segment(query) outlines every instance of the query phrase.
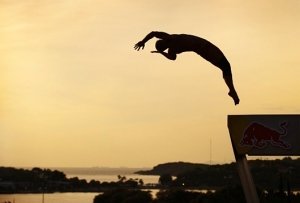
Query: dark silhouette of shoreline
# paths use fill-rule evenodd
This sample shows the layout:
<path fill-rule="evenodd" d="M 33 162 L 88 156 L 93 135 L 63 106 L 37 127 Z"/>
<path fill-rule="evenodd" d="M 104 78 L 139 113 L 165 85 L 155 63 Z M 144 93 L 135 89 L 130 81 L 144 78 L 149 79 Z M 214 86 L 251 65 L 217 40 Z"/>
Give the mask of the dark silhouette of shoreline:
<path fill-rule="evenodd" d="M 114 189 L 166 189 L 170 188 L 174 189 L 207 190 L 215 191 L 232 185 L 236 185 L 240 184 L 235 163 L 225 164 L 218 164 L 214 165 L 179 162 L 172 163 L 160 164 L 154 167 L 150 170 L 137 171 L 136 174 L 149 175 L 155 175 L 160 176 L 158 184 L 144 184 L 143 179 L 134 179 L 119 175 L 117 181 L 110 182 L 95 180 L 87 180 L 76 177 L 67 178 L 66 174 L 57 170 L 43 169 L 39 168 L 25 169 L 20 169 L 9 167 L 0 167 L 0 194 L 27 193 L 42 193 L 65 192 L 102 192 Z M 257 187 L 267 191 L 278 191 L 280 190 L 289 192 L 300 190 L 300 158 L 297 159 L 285 158 L 281 160 L 250 160 L 249 162 L 255 183 Z"/>
<path fill-rule="evenodd" d="M 0 167 L 0 194 L 28 193 L 43 193 L 66 192 L 100 192 L 105 191 L 109 189 L 116 188 L 136 188 L 144 186 L 143 180 L 139 179 L 138 180 L 128 179 L 124 176 L 118 176 L 118 181 L 112 182 L 101 182 L 97 180 L 92 180 L 88 181 L 84 179 L 80 179 L 77 177 L 67 178 L 63 172 L 57 170 L 43 169 L 39 168 L 27 169 L 20 169 L 9 167 Z"/>

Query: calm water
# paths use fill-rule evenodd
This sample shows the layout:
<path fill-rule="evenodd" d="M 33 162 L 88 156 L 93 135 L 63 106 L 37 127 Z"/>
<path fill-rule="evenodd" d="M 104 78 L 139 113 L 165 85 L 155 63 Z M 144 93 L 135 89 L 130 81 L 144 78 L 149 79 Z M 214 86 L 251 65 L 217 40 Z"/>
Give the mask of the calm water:
<path fill-rule="evenodd" d="M 51 194 L 45 194 L 44 197 L 44 203 L 93 203 L 93 200 L 95 196 L 99 194 L 100 193 L 53 193 Z M 11 195 L 0 195 L 0 203 L 8 202 L 9 201 L 12 203 L 41 203 L 43 202 L 43 198 L 42 194 L 15 194 Z"/>
<path fill-rule="evenodd" d="M 53 193 L 49 194 L 44 194 L 44 203 L 92 203 L 95 196 L 100 193 Z M 8 202 L 9 201 L 12 203 L 43 203 L 43 194 L 12 194 L 10 195 L 0 195 L 0 203 Z M 93 180 L 97 180 L 101 182 L 110 182 L 118 180 L 117 174 L 86 174 L 66 173 L 68 178 L 75 177 L 89 181 L 93 179 Z M 149 176 L 133 174 L 124 173 L 124 175 L 121 173 L 117 173 L 125 177 L 128 179 L 132 178 L 133 179 L 142 179 L 144 182 L 144 184 L 157 184 L 158 182 L 159 176 Z M 155 197 L 157 192 L 160 190 L 150 190 L 153 197 Z M 203 192 L 205 191 L 200 191 Z"/>
<path fill-rule="evenodd" d="M 44 194 L 44 203 L 92 203 L 95 196 L 100 193 L 53 193 L 49 194 Z M 0 203 L 8 202 L 9 201 L 12 203 L 43 203 L 43 194 L 12 194 L 10 195 L 0 195 Z M 97 180 L 101 182 L 110 182 L 118 180 L 117 174 L 96 174 L 92 175 L 88 174 L 78 174 L 72 173 L 70 174 L 66 173 L 68 178 L 74 177 L 78 177 L 78 178 L 87 180 L 88 182 L 93 179 L 93 180 Z M 144 184 L 157 184 L 158 182 L 159 176 L 146 176 L 134 174 L 126 174 L 122 175 L 122 173 L 117 173 L 125 177 L 128 179 L 132 178 L 133 179 L 142 179 L 144 182 Z M 152 195 L 156 196 L 155 195 L 159 190 L 151 190 Z"/>

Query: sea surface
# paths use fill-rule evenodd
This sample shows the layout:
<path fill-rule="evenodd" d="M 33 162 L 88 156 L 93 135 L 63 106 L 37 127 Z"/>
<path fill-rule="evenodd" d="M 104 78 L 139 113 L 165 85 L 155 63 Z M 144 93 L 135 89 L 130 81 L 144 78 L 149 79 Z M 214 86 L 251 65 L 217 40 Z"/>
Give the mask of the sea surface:
<path fill-rule="evenodd" d="M 0 203 L 4 203 L 8 202 L 13 203 L 93 203 L 93 200 L 95 196 L 99 194 L 100 193 L 52 193 L 50 194 L 18 194 L 4 195 L 0 195 Z"/>
<path fill-rule="evenodd" d="M 64 172 L 67 176 L 67 178 L 77 177 L 80 179 L 84 179 L 88 181 L 93 180 L 97 180 L 101 182 L 114 182 L 118 180 L 118 175 L 125 176 L 127 180 L 131 178 L 134 179 L 143 180 L 144 184 L 157 184 L 158 182 L 159 176 L 150 176 L 134 174 L 138 170 L 134 169 L 106 169 L 104 170 L 100 168 L 86 169 L 66 169 L 57 169 Z M 38 194 L 0 194 L 0 203 L 9 203 L 7 202 L 14 203 L 93 203 L 94 197 L 101 193 L 83 193 L 62 193 Z M 151 190 L 152 195 L 156 196 L 155 195 L 159 190 Z"/>

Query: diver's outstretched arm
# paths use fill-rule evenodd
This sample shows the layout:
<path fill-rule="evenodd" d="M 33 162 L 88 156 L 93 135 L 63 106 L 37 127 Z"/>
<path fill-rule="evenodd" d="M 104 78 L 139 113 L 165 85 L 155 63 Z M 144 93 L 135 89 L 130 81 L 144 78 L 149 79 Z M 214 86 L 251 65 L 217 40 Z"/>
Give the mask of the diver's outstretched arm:
<path fill-rule="evenodd" d="M 161 39 L 166 39 L 170 38 L 171 35 L 167 33 L 163 32 L 153 31 L 151 32 L 147 35 L 146 36 L 143 40 L 139 41 L 136 45 L 135 43 L 134 50 L 135 48 L 138 52 L 140 49 L 140 48 L 144 49 L 145 43 L 154 37 Z"/>

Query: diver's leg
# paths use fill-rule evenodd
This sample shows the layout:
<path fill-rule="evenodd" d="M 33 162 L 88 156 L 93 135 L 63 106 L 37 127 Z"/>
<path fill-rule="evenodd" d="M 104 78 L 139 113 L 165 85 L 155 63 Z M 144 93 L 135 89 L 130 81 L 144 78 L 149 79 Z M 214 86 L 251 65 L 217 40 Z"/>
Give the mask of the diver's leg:
<path fill-rule="evenodd" d="M 204 55 L 203 52 L 196 52 L 205 59 L 210 62 L 214 65 L 222 70 L 224 80 L 229 89 L 229 91 L 228 95 L 233 98 L 235 105 L 239 104 L 240 101 L 233 84 L 231 69 L 230 63 L 228 61 L 222 52 L 216 47 L 214 48 L 216 49 L 210 49 L 208 53 Z"/>
<path fill-rule="evenodd" d="M 224 59 L 221 64 L 220 67 L 223 73 L 223 77 L 227 86 L 228 86 L 229 90 L 229 91 L 228 95 L 233 98 L 235 105 L 239 104 L 239 100 L 240 101 L 233 84 L 232 74 L 231 72 L 231 68 L 229 63 L 224 57 Z"/>
<path fill-rule="evenodd" d="M 224 75 L 224 74 L 223 72 L 223 77 L 227 86 L 228 86 L 229 90 L 229 91 L 228 95 L 233 98 L 235 105 L 239 104 L 239 100 L 240 101 L 235 89 L 233 83 L 232 76 L 230 75 Z"/>

